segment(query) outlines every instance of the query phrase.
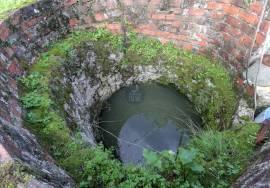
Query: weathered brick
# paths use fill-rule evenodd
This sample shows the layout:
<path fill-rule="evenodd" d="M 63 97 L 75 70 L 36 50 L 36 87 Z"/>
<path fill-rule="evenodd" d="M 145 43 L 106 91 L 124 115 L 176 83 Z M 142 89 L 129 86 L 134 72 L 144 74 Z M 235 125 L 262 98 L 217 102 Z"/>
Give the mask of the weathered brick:
<path fill-rule="evenodd" d="M 95 20 L 98 21 L 103 21 L 108 19 L 108 16 L 104 13 L 98 12 L 100 13 L 95 13 Z"/>
<path fill-rule="evenodd" d="M 256 43 L 256 44 L 261 45 L 262 45 L 262 44 L 265 40 L 265 35 L 263 35 L 263 34 L 259 32 L 258 34 L 257 32 Z"/>
<path fill-rule="evenodd" d="M 18 63 L 15 59 L 8 67 L 8 71 L 11 75 L 16 76 L 20 75 L 22 72 L 22 71 L 19 67 Z"/>
<path fill-rule="evenodd" d="M 121 33 L 122 31 L 121 24 L 117 23 L 110 23 L 112 24 L 108 24 L 107 23 L 106 28 L 114 33 Z"/>
<path fill-rule="evenodd" d="M 250 47 L 252 44 L 252 40 L 249 36 L 245 35 L 242 35 L 239 40 L 241 40 L 239 41 L 247 47 Z"/>
<path fill-rule="evenodd" d="M 165 19 L 169 21 L 173 21 L 176 20 L 176 15 L 174 14 L 167 14 L 165 17 Z"/>
<path fill-rule="evenodd" d="M 204 15 L 205 11 L 204 9 L 198 8 L 192 8 L 190 9 L 189 10 L 189 15 L 192 16 L 200 16 Z"/>
<path fill-rule="evenodd" d="M 22 21 L 21 27 L 23 31 L 27 30 L 31 27 L 37 24 L 38 20 L 37 18 L 32 18 L 34 19 L 27 20 L 23 22 Z"/>
<path fill-rule="evenodd" d="M 232 16 L 227 16 L 226 23 L 227 23 L 233 27 L 239 28 L 241 24 L 241 22 L 236 18 Z"/>
<path fill-rule="evenodd" d="M 263 21 L 260 27 L 260 31 L 266 34 L 269 28 L 269 22 L 267 21 Z"/>
<path fill-rule="evenodd" d="M 193 45 L 191 44 L 185 44 L 184 46 L 183 44 L 183 49 L 188 50 L 186 51 L 191 51 L 193 49 Z"/>
<path fill-rule="evenodd" d="M 250 24 L 254 24 L 254 25 L 258 23 L 258 17 L 256 15 L 249 13 L 245 11 L 240 11 L 239 14 L 239 18 L 243 19 L 244 21 Z"/>
<path fill-rule="evenodd" d="M 151 18 L 155 20 L 165 20 L 166 18 L 166 14 L 152 14 Z"/>
<path fill-rule="evenodd" d="M 224 12 L 230 15 L 235 15 L 239 13 L 239 8 L 233 5 L 228 4 L 224 4 L 222 7 Z"/>
<path fill-rule="evenodd" d="M 262 15 L 261 14 L 263 8 L 263 4 L 261 2 L 255 1 L 256 2 L 252 2 L 250 5 L 250 9 L 255 13 L 258 15 Z"/>
<path fill-rule="evenodd" d="M 213 11 L 211 14 L 211 19 L 218 20 L 224 19 L 225 15 L 225 13 L 223 12 L 217 12 Z"/>
<path fill-rule="evenodd" d="M 73 27 L 79 24 L 80 21 L 76 18 L 73 18 L 69 20 L 69 26 L 72 27 Z"/>
<path fill-rule="evenodd" d="M 2 24 L 0 21 L 0 32 L 1 30 L 0 34 L 0 38 L 2 41 L 6 41 L 8 38 L 10 34 L 10 30 L 5 23 L 6 22 L 2 22 Z"/>
<path fill-rule="evenodd" d="M 221 3 L 213 2 L 208 2 L 207 4 L 207 8 L 210 9 L 214 10 L 218 10 L 222 9 L 222 4 Z"/>

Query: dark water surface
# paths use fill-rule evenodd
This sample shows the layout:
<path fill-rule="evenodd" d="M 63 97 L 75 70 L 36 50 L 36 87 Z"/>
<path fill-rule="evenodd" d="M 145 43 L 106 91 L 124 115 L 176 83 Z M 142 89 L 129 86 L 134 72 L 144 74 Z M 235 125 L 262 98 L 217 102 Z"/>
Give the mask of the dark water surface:
<path fill-rule="evenodd" d="M 100 126 L 103 131 L 103 142 L 108 147 L 113 147 L 117 148 L 118 154 L 121 160 L 124 164 L 130 163 L 137 164 L 143 163 L 143 148 L 149 149 L 155 151 L 171 150 L 173 152 L 177 152 L 177 148 L 186 144 L 192 134 L 193 130 L 201 124 L 200 118 L 193 106 L 189 101 L 174 88 L 151 83 L 151 84 L 135 85 L 121 89 L 112 96 L 104 105 L 101 115 L 101 121 Z"/>

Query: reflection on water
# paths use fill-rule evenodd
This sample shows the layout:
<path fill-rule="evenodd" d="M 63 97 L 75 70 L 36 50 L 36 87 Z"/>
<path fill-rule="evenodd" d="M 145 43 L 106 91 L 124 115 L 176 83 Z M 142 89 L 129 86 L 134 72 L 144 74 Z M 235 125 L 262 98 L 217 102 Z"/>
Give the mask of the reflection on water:
<path fill-rule="evenodd" d="M 150 150 L 157 151 L 170 150 L 173 152 L 177 152 L 177 148 L 180 146 L 186 145 L 192 132 L 197 130 L 201 120 L 191 104 L 185 97 L 181 95 L 173 88 L 163 86 L 156 84 L 145 84 L 143 85 L 136 85 L 122 89 L 113 95 L 106 103 L 101 114 L 101 128 L 107 131 L 103 131 L 103 140 L 105 145 L 109 147 L 113 146 L 117 148 L 119 156 L 123 163 L 127 164 L 128 163 L 141 164 L 143 161 L 143 148 L 152 149 Z M 117 139 L 113 136 L 114 135 L 119 138 Z"/>

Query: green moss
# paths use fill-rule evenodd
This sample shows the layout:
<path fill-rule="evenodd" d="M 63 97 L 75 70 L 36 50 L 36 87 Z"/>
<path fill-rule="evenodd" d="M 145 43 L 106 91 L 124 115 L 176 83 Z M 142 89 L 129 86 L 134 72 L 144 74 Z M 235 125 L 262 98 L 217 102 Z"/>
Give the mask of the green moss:
<path fill-rule="evenodd" d="M 18 185 L 20 183 L 25 185 L 30 181 L 31 177 L 27 172 L 26 168 L 18 162 L 10 162 L 6 163 L 0 164 L 0 171 L 1 187 L 17 187 L 17 183 Z"/>
<path fill-rule="evenodd" d="M 180 92 L 188 96 L 190 100 L 194 103 L 196 107 L 201 114 L 206 126 L 218 129 L 224 129 L 230 127 L 231 119 L 234 112 L 237 99 L 237 97 L 234 91 L 232 82 L 227 72 L 221 64 L 220 62 L 214 61 L 202 56 L 197 55 L 175 48 L 173 44 L 171 43 L 163 45 L 156 40 L 143 37 L 139 37 L 134 33 L 129 33 L 128 37 L 129 41 L 129 45 L 126 50 L 126 56 L 122 63 L 129 65 L 155 65 L 162 60 L 163 64 L 160 66 L 166 66 L 171 75 L 175 75 L 179 78 L 176 80 L 169 79 L 168 75 L 165 75 L 160 81 L 166 84 L 173 83 L 178 86 Z"/>
<path fill-rule="evenodd" d="M 12 0 L 0 0 L 0 20 L 2 20 L 8 17 L 9 13 L 17 9 L 21 8 L 30 4 L 36 2 L 36 0 L 14 0 L 16 1 Z"/>
<path fill-rule="evenodd" d="M 202 153 L 209 154 L 204 159 L 206 168 L 210 164 L 215 165 L 215 170 L 223 170 L 229 166 L 223 166 L 226 157 L 232 157 L 238 163 L 233 163 L 237 168 L 237 173 L 225 172 L 232 173 L 229 176 L 219 175 L 225 178 L 223 188 L 231 181 L 232 177 L 236 176 L 243 167 L 245 162 L 239 160 L 236 156 L 241 157 L 246 160 L 249 159 L 254 144 L 246 144 L 253 139 L 249 136 L 257 130 L 251 126 L 244 127 L 239 130 L 229 130 L 222 133 L 216 130 L 230 127 L 231 118 L 234 112 L 236 98 L 231 81 L 226 71 L 220 63 L 211 61 L 207 58 L 183 51 L 176 48 L 171 44 L 163 45 L 159 42 L 155 40 L 137 36 L 135 33 L 129 33 L 127 42 L 125 47 L 122 36 L 113 36 L 105 30 L 101 29 L 92 32 L 80 31 L 74 32 L 65 39 L 51 46 L 49 51 L 41 55 L 37 62 L 29 69 L 29 75 L 20 80 L 24 87 L 21 99 L 24 107 L 27 111 L 26 119 L 27 125 L 38 137 L 42 145 L 47 149 L 63 168 L 70 172 L 77 182 L 81 182 L 81 187 L 116 187 L 119 185 L 123 187 L 130 185 L 130 187 L 143 187 L 176 186 L 178 182 L 183 182 L 180 176 L 176 176 L 181 172 L 182 166 L 172 165 L 159 171 L 136 167 L 125 167 L 121 165 L 120 161 L 114 159 L 111 151 L 106 149 L 102 145 L 95 148 L 90 148 L 84 143 L 80 137 L 71 132 L 68 126 L 61 115 L 61 106 L 68 98 L 68 94 L 61 100 L 54 102 L 49 88 L 51 77 L 56 78 L 62 76 L 60 71 L 56 71 L 62 66 L 69 66 L 74 72 L 77 68 L 73 62 L 65 59 L 71 59 L 75 49 L 80 53 L 85 54 L 86 52 L 81 47 L 89 42 L 93 45 L 94 50 L 98 56 L 98 62 L 106 69 L 107 63 L 106 59 L 108 56 L 109 52 L 123 52 L 124 56 L 123 61 L 118 65 L 124 69 L 132 68 L 135 65 L 156 65 L 157 61 L 162 62 L 162 66 L 167 67 L 171 75 L 177 75 L 178 79 L 174 80 L 170 79 L 168 75 L 164 75 L 160 82 L 167 83 L 173 83 L 178 87 L 180 92 L 186 94 L 195 105 L 198 110 L 201 114 L 204 120 L 205 127 L 213 129 L 213 136 L 217 136 L 212 141 L 216 140 L 219 141 L 223 139 L 228 141 L 230 137 L 234 137 L 230 143 L 230 148 L 233 144 L 236 152 L 242 150 L 241 155 L 225 155 L 223 163 L 217 162 L 221 159 L 209 155 L 218 151 L 217 148 L 207 148 L 203 145 L 196 145 L 196 139 L 192 142 L 197 149 Z M 202 137 L 197 139 L 205 143 L 209 141 L 208 137 L 210 133 Z M 202 176 L 205 180 L 205 174 L 200 175 L 196 174 L 196 181 L 200 180 Z M 219 152 L 226 153 L 228 147 L 222 147 Z M 168 159 L 170 165 L 174 160 Z M 67 93 L 69 93 L 70 88 L 66 88 Z M 90 69 L 88 74 L 92 74 Z M 169 183 L 172 179 L 174 183 Z"/>

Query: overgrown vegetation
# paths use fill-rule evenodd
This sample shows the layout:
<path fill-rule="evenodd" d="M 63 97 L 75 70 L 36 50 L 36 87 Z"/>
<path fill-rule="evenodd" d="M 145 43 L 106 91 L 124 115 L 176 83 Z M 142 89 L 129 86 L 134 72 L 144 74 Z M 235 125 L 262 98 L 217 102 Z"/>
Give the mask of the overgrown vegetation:
<path fill-rule="evenodd" d="M 26 168 L 22 166 L 19 162 L 7 162 L 9 163 L 0 164 L 0 173 L 1 187 L 10 188 L 16 188 L 18 183 L 23 184 L 27 184 L 31 178 L 31 176 L 26 172 Z"/>
<path fill-rule="evenodd" d="M 76 32 L 63 41 L 52 46 L 49 51 L 41 56 L 36 64 L 30 68 L 29 75 L 20 80 L 23 85 L 23 95 L 21 99 L 23 105 L 27 112 L 25 119 L 26 125 L 37 135 L 44 146 L 64 169 L 68 171 L 81 187 L 183 187 L 228 187 L 233 180 L 237 177 L 250 157 L 254 146 L 253 141 L 258 125 L 247 125 L 236 130 L 218 131 L 219 125 L 223 128 L 227 128 L 234 110 L 235 96 L 230 80 L 224 69 L 217 62 L 211 63 L 208 59 L 174 48 L 172 44 L 162 45 L 155 40 L 142 38 L 133 33 L 128 34 L 128 46 L 123 46 L 121 36 L 114 36 L 102 29 L 94 32 Z M 66 58 L 72 55 L 72 50 L 88 41 L 105 43 L 114 51 L 125 51 L 125 56 L 121 64 L 122 68 L 134 65 L 146 65 L 153 64 L 157 61 L 163 61 L 163 66 L 167 66 L 172 74 L 177 74 L 180 79 L 175 80 L 165 77 L 162 81 L 175 83 L 183 93 L 187 94 L 204 118 L 205 127 L 211 128 L 193 139 L 188 147 L 180 149 L 176 155 L 167 152 L 157 154 L 150 151 L 144 151 L 147 166 L 123 166 L 113 155 L 111 150 L 105 149 L 101 144 L 95 148 L 90 148 L 86 145 L 78 134 L 72 133 L 59 113 L 59 109 L 51 97 L 49 84 L 51 73 L 64 63 Z"/>
<path fill-rule="evenodd" d="M 7 18 L 9 13 L 12 11 L 13 11 L 22 7 L 30 4 L 36 1 L 37 0 L 0 0 L 0 20 Z"/>

